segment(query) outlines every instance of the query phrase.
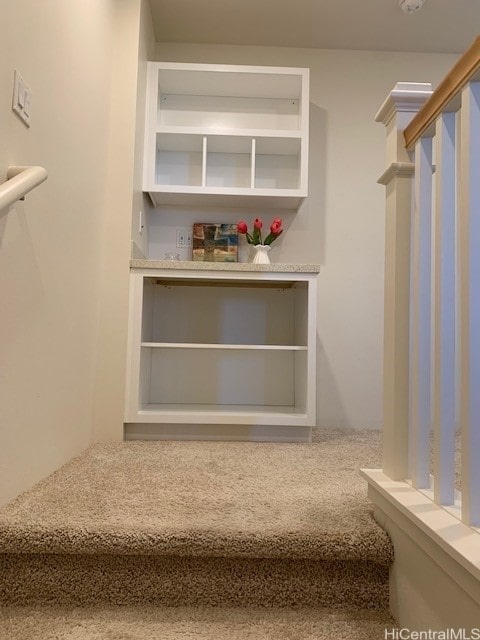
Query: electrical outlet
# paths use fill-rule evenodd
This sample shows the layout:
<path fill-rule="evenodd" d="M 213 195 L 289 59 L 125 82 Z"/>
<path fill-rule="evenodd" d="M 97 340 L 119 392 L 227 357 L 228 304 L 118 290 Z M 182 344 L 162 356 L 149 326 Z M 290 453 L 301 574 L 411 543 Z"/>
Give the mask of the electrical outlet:
<path fill-rule="evenodd" d="M 186 229 L 176 229 L 176 247 L 181 248 L 192 247 L 192 235 L 190 230 Z"/>

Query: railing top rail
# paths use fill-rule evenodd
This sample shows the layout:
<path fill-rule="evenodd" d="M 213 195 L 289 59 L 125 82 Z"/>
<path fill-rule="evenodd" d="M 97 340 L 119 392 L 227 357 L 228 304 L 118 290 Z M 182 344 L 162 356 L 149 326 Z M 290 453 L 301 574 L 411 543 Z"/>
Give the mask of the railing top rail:
<path fill-rule="evenodd" d="M 0 185 L 0 211 L 8 207 L 18 200 L 22 198 L 33 189 L 47 179 L 48 173 L 46 169 L 40 166 L 9 166 L 7 172 L 7 181 Z"/>
<path fill-rule="evenodd" d="M 407 127 L 404 132 L 405 144 L 407 149 L 411 149 L 419 139 L 432 124 L 449 103 L 459 94 L 461 90 L 476 74 L 480 72 L 480 36 L 478 36 L 471 46 L 459 60 L 440 84 L 429 99 Z"/>

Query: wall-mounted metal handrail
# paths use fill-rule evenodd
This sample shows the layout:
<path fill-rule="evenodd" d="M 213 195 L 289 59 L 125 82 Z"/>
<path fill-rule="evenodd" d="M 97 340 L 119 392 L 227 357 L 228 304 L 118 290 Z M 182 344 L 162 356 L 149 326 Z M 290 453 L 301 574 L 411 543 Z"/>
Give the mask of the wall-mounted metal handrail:
<path fill-rule="evenodd" d="M 46 180 L 48 176 L 47 170 L 40 166 L 10 166 L 7 170 L 7 181 L 0 185 L 0 210 L 7 208 L 15 202 L 23 197 L 37 186 Z"/>

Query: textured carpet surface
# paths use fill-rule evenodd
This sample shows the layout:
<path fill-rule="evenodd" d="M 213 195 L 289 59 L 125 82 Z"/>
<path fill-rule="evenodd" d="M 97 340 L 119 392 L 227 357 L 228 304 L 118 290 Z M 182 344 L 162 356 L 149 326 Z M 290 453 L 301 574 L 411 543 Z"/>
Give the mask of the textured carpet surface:
<path fill-rule="evenodd" d="M 289 444 L 226 442 L 136 442 L 96 444 L 0 511 L 0 553 L 117 554 L 278 558 L 363 560 L 388 566 L 392 560 L 392 548 L 388 537 L 373 520 L 365 483 L 358 475 L 359 467 L 380 467 L 380 432 L 368 430 L 317 429 L 313 444 Z"/>
<path fill-rule="evenodd" d="M 336 611 L 320 609 L 308 609 L 202 608 L 179 607 L 175 608 L 142 607 L 108 608 L 83 608 L 41 607 L 31 608 L 13 607 L 0 612 L 0 640 L 187 640 L 191 639 L 204 640 L 383 640 L 385 629 L 391 630 L 396 623 L 385 613 L 367 611 L 361 612 Z"/>
<path fill-rule="evenodd" d="M 380 467 L 380 437 L 376 431 L 317 430 L 313 444 L 226 443 L 216 442 L 136 442 L 95 445 L 0 511 L 0 640 L 114 640 L 171 640 L 195 638 L 208 640 L 379 639 L 395 624 L 387 614 L 388 572 L 393 550 L 387 535 L 375 524 L 359 467 Z"/>
<path fill-rule="evenodd" d="M 217 558 L 162 556 L 19 554 L 0 554 L 0 602 L 4 604 L 60 604 L 85 606 L 104 603 L 120 606 L 146 603 L 173 606 L 187 605 L 198 606 L 248 606 L 279 607 L 308 606 L 340 608 L 352 610 L 362 609 L 385 610 L 388 606 L 388 568 L 371 562 L 353 561 L 323 561 L 259 558 Z"/>

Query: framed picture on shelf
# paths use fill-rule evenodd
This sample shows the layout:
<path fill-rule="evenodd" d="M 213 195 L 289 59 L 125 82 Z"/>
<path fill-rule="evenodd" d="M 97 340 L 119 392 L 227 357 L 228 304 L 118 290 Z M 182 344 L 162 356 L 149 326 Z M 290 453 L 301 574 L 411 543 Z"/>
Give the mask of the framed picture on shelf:
<path fill-rule="evenodd" d="M 238 262 L 238 233 L 236 224 L 214 223 L 194 223 L 193 228 L 193 238 L 192 257 L 193 261 L 218 262 Z"/>

